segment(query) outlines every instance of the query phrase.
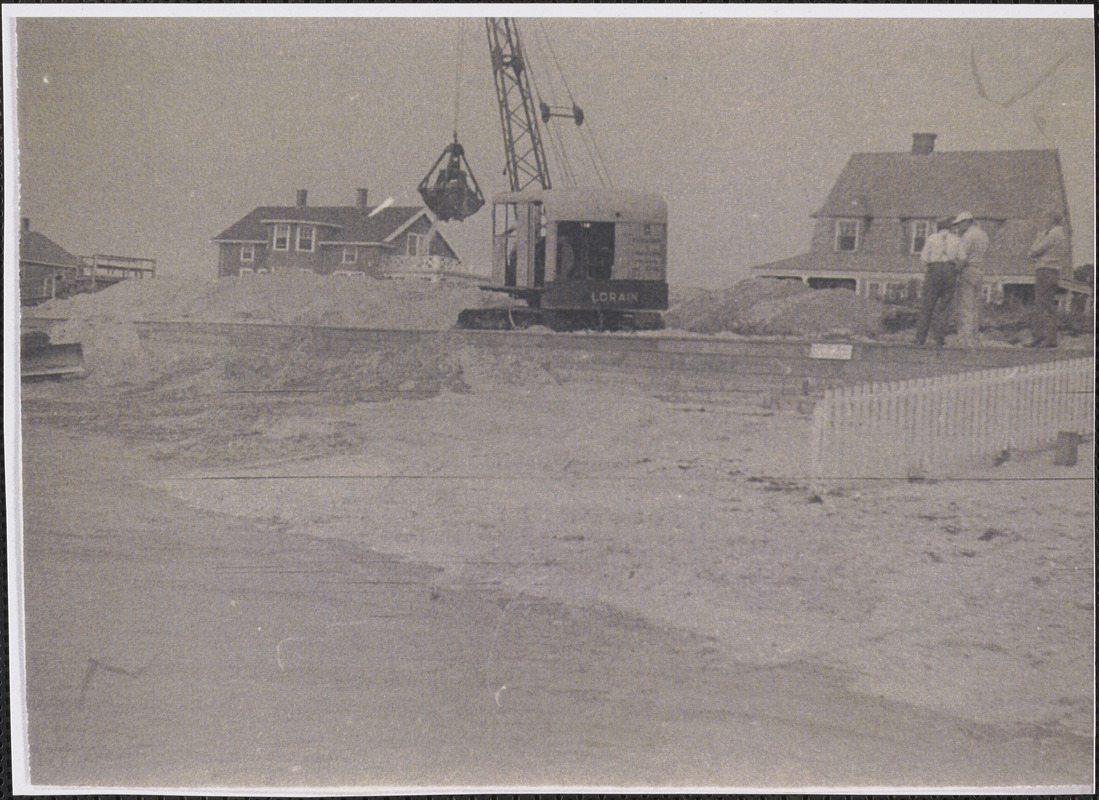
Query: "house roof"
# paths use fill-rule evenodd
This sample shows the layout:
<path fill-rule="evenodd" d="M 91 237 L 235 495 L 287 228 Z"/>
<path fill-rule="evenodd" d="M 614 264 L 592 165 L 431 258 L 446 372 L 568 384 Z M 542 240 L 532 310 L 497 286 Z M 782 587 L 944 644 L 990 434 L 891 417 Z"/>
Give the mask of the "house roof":
<path fill-rule="evenodd" d="M 811 267 L 812 263 L 812 259 L 809 252 L 804 253 L 782 259 L 753 267 L 752 270 L 802 270 Z"/>
<path fill-rule="evenodd" d="M 374 208 L 354 206 L 302 206 L 276 207 L 264 206 L 255 209 L 242 219 L 213 238 L 215 242 L 249 241 L 262 242 L 269 238 L 265 222 L 307 222 L 319 225 L 318 242 L 382 243 L 419 216 L 428 214 L 423 206 L 386 206 L 371 217 Z"/>
<path fill-rule="evenodd" d="M 978 219 L 1025 219 L 1039 217 L 1044 210 L 1056 209 L 1068 216 L 1057 150 L 1010 150 L 1004 151 L 939 152 L 927 154 L 897 153 L 861 153 L 852 155 L 821 209 L 814 216 L 837 217 L 928 218 L 969 210 Z"/>
<path fill-rule="evenodd" d="M 19 258 L 21 262 L 26 262 L 53 266 L 74 267 L 79 266 L 79 259 L 44 235 L 36 231 L 23 230 L 20 234 L 20 243 Z"/>

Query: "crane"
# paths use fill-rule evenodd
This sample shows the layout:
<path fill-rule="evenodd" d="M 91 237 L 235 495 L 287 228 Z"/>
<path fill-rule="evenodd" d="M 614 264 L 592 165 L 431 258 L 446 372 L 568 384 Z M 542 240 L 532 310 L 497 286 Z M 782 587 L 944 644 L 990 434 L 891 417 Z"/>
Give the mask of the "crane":
<path fill-rule="evenodd" d="M 552 106 L 540 99 L 536 105 L 530 83 L 530 73 L 515 20 L 507 18 L 486 18 L 485 22 L 498 105 L 506 159 L 505 171 L 512 191 L 520 191 L 535 185 L 547 190 L 552 187 L 548 163 L 538 119 L 547 124 L 552 117 L 570 117 L 578 127 L 584 123 L 584 111 L 574 103 L 569 107 Z M 464 149 L 458 140 L 456 113 L 454 137 L 417 187 L 426 204 L 441 221 L 465 219 L 478 211 L 484 204 L 484 198 L 464 154 Z"/>
<path fill-rule="evenodd" d="M 668 308 L 666 272 L 667 206 L 659 195 L 601 189 L 562 189 L 553 187 L 539 124 L 555 117 L 570 117 L 579 128 L 585 117 L 579 106 L 555 107 L 533 98 L 530 72 L 515 19 L 489 18 L 485 22 L 494 79 L 510 190 L 493 199 L 492 285 L 481 286 L 486 290 L 505 294 L 525 305 L 462 310 L 457 326 L 476 329 L 512 329 L 542 324 L 555 330 L 632 330 L 664 328 L 660 312 Z M 474 179 L 472 188 L 465 183 L 466 174 L 472 177 L 456 135 L 436 166 L 446 157 L 448 164 L 438 177 L 439 191 L 421 184 L 426 203 L 431 196 L 451 219 L 462 219 L 466 208 L 479 209 L 483 201 Z M 444 187 L 453 181 L 455 188 L 448 196 Z"/>

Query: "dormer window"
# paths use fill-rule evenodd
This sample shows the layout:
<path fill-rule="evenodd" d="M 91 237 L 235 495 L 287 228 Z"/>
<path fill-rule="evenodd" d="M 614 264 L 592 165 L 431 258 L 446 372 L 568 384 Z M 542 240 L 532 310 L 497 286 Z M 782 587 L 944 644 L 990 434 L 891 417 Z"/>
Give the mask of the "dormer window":
<path fill-rule="evenodd" d="M 834 249 L 838 252 L 844 251 L 851 252 L 858 250 L 860 239 L 861 225 L 859 220 L 849 219 L 836 220 Z"/>
<path fill-rule="evenodd" d="M 297 246 L 297 250 L 311 252 L 314 250 L 314 238 L 315 240 L 314 226 L 310 225 L 298 225 Z"/>
<path fill-rule="evenodd" d="M 284 251 L 289 250 L 290 232 L 290 224 L 276 223 L 274 227 L 274 232 L 273 249 L 277 251 Z"/>
<path fill-rule="evenodd" d="M 248 244 L 241 244 L 241 250 L 240 259 L 242 263 L 252 263 L 255 259 L 255 245 L 250 243 Z"/>

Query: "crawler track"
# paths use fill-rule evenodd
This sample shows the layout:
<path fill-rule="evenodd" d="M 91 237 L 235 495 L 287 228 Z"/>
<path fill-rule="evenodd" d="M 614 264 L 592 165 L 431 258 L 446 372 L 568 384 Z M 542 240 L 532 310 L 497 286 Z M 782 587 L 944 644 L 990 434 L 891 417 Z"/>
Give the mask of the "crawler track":
<path fill-rule="evenodd" d="M 459 314 L 457 326 L 462 329 L 475 330 L 524 330 L 534 326 L 543 326 L 559 332 L 587 331 L 604 332 L 627 332 L 664 330 L 664 318 L 657 312 L 606 310 L 557 310 L 523 307 L 511 308 L 466 309 Z"/>

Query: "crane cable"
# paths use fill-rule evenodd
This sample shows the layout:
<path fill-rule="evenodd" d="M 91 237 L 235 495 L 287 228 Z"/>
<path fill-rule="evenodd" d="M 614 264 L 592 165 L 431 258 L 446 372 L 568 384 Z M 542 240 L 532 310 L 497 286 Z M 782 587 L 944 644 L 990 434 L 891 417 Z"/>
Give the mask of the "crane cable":
<path fill-rule="evenodd" d="M 545 132 L 552 148 L 557 162 L 561 169 L 564 179 L 564 184 L 574 188 L 578 185 L 574 175 L 565 144 L 558 130 L 553 126 L 545 125 Z M 530 70 L 532 84 L 536 94 L 541 96 L 533 70 Z"/>
<path fill-rule="evenodd" d="M 549 140 L 559 167 L 564 177 L 564 184 L 573 187 L 578 186 L 570 161 L 567 148 L 563 138 L 555 126 L 545 125 L 546 136 Z M 528 72 L 534 92 L 539 98 L 543 96 L 538 84 L 537 75 L 532 65 L 528 64 Z M 540 25 L 536 32 L 541 32 L 542 40 L 546 38 L 544 28 Z M 536 45 L 540 44 L 536 34 L 534 41 Z"/>
<path fill-rule="evenodd" d="M 553 127 L 547 125 L 543 128 L 545 134 L 543 140 L 548 139 L 554 155 L 554 159 L 561 172 L 560 181 L 561 185 L 574 187 L 577 185 L 571 169 L 567 154 Z M 529 58 L 526 62 L 526 72 L 529 78 L 535 96 L 541 98 L 542 94 L 539 88 L 537 75 L 532 62 Z M 537 30 L 531 44 L 536 48 L 538 47 Z M 517 21 L 514 21 L 515 31 L 518 40 L 519 32 Z M 531 124 L 538 126 L 537 118 L 531 120 Z"/>
<path fill-rule="evenodd" d="M 579 132 L 581 142 L 584 144 L 595 172 L 600 181 L 601 185 L 611 185 L 609 172 L 592 130 L 590 121 L 587 136 L 582 126 Z M 563 84 L 570 103 L 574 108 L 577 106 L 566 77 L 552 44 L 552 41 L 544 29 L 544 25 L 540 23 L 545 41 Z"/>
<path fill-rule="evenodd" d="M 574 187 L 578 185 L 571 165 L 565 141 L 556 127 L 547 124 L 545 128 L 546 134 L 549 139 L 557 160 L 565 178 L 565 184 Z M 543 25 L 539 24 L 535 34 L 535 42 L 541 50 L 547 37 Z M 544 97 L 538 85 L 537 76 L 532 68 L 530 74 L 535 93 L 539 98 Z M 549 88 L 553 92 L 552 79 Z M 537 37 L 541 33 L 541 40 Z"/>
<path fill-rule="evenodd" d="M 579 135 L 587 150 L 601 184 L 604 185 L 604 176 L 606 176 L 606 186 L 611 184 L 609 172 L 593 132 L 586 137 L 582 128 Z M 563 84 L 571 106 L 576 107 L 576 103 L 559 60 L 553 47 L 552 42 L 545 30 L 543 21 L 539 20 L 539 26 L 544 40 Z"/>
<path fill-rule="evenodd" d="M 462 65 L 462 24 L 463 20 L 460 17 L 456 22 L 458 29 L 456 48 L 456 60 L 455 81 L 453 127 L 454 137 L 457 141 L 457 133 L 459 118 L 459 105 Z"/>

